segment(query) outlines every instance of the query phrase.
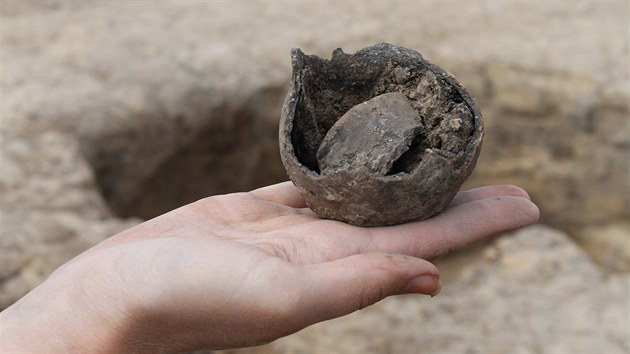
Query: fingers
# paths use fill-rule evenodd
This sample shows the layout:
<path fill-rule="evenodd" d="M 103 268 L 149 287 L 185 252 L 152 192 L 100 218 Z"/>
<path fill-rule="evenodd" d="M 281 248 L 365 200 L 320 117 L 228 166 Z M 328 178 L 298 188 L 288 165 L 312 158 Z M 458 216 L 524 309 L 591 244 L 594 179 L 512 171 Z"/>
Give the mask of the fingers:
<path fill-rule="evenodd" d="M 526 191 L 517 186 L 511 185 L 495 185 L 493 186 L 487 186 L 459 192 L 450 203 L 450 207 L 473 201 L 495 196 L 508 196 L 508 195 L 530 199 Z"/>
<path fill-rule="evenodd" d="M 366 307 L 392 295 L 407 293 L 414 293 L 430 295 L 435 294 L 440 290 L 439 277 L 437 268 L 429 262 L 421 259 L 399 254 L 375 253 L 369 253 L 346 257 L 333 261 L 304 267 L 305 273 L 300 282 L 312 285 L 303 290 L 302 298 L 299 303 L 300 313 L 305 317 L 301 319 L 305 326 L 318 322 L 342 316 Z"/>
<path fill-rule="evenodd" d="M 501 195 L 478 199 L 461 203 L 430 219 L 396 226 L 370 229 L 372 236 L 367 251 L 380 251 L 410 254 L 420 258 L 431 259 L 454 250 L 460 249 L 471 243 L 496 234 L 512 230 L 528 225 L 537 221 L 539 216 L 539 210 L 529 199 L 510 195 Z M 461 198 L 467 198 L 473 195 L 469 195 Z"/>
<path fill-rule="evenodd" d="M 292 182 L 288 181 L 268 186 L 251 191 L 250 194 L 260 199 L 289 206 L 296 208 L 305 208 L 307 207 L 297 188 Z M 494 196 L 507 195 L 529 199 L 527 192 L 518 186 L 510 185 L 497 185 L 495 186 L 487 186 L 460 192 L 456 195 L 450 205 L 455 206 L 476 200 Z"/>
<path fill-rule="evenodd" d="M 267 201 L 281 204 L 295 208 L 305 208 L 306 206 L 304 199 L 300 195 L 299 191 L 292 182 L 288 181 L 264 187 L 248 192 L 257 198 Z"/>

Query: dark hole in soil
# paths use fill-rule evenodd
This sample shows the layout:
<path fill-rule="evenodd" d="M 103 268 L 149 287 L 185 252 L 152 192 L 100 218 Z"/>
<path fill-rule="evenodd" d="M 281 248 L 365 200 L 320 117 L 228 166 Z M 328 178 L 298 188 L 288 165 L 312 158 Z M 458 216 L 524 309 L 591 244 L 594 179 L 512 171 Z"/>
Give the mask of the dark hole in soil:
<path fill-rule="evenodd" d="M 211 105 L 203 97 L 185 103 L 201 105 L 183 110 L 201 115 L 192 120 L 198 122 L 195 128 L 177 123 L 187 117 L 153 117 L 154 124 L 102 136 L 94 137 L 82 142 L 86 156 L 93 168 L 99 189 L 112 211 L 119 217 L 137 217 L 148 219 L 207 196 L 248 190 L 287 180 L 279 155 L 278 140 L 278 122 L 285 93 L 281 88 L 267 87 L 242 100 Z"/>

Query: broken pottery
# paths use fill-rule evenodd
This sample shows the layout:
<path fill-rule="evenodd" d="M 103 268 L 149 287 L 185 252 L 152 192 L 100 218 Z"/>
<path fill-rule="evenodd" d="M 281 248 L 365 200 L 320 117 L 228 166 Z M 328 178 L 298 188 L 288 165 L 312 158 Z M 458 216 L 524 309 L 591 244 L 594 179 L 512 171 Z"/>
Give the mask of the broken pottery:
<path fill-rule="evenodd" d="M 310 208 L 323 217 L 361 226 L 391 225 L 427 218 L 444 211 L 465 180 L 473 171 L 482 144 L 483 126 L 481 114 L 471 95 L 448 72 L 428 62 L 416 51 L 383 43 L 363 49 L 354 54 L 346 54 L 340 49 L 335 50 L 330 60 L 307 55 L 298 49 L 292 51 L 293 76 L 283 108 L 280 124 L 280 147 L 282 160 L 289 177 L 298 188 Z"/>

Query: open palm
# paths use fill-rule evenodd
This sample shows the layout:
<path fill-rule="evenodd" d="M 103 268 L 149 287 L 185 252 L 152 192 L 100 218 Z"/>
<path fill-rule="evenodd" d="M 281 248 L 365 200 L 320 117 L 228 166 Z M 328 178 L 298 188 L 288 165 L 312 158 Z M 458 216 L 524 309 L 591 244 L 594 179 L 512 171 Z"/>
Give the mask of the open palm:
<path fill-rule="evenodd" d="M 387 227 L 362 228 L 331 220 L 322 219 L 307 208 L 297 190 L 289 181 L 250 192 L 210 197 L 182 207 L 109 238 L 65 265 L 52 275 L 48 282 L 68 285 L 78 279 L 87 283 L 83 296 L 108 305 L 106 311 L 97 311 L 99 317 L 109 320 L 115 328 L 99 339 L 99 347 L 109 350 L 134 348 L 149 351 L 172 351 L 249 346 L 268 342 L 318 322 L 351 313 L 391 295 L 406 293 L 434 294 L 439 291 L 438 269 L 427 261 L 485 237 L 527 225 L 537 220 L 538 210 L 522 189 L 512 186 L 491 186 L 459 193 L 446 211 L 428 220 Z"/>

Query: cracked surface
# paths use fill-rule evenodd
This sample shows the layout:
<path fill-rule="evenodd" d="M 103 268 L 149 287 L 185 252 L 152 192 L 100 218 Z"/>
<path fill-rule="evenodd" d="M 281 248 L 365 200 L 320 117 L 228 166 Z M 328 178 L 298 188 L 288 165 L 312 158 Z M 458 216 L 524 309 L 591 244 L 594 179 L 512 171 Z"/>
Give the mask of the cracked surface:
<path fill-rule="evenodd" d="M 416 62 L 410 64 L 404 56 L 398 57 L 394 55 L 382 60 L 377 55 L 365 49 L 349 56 L 339 49 L 334 52 L 332 60 L 324 60 L 315 56 L 305 56 L 306 67 L 302 72 L 302 103 L 298 108 L 292 139 L 301 162 L 314 171 L 320 171 L 319 161 L 316 154 L 327 133 L 340 118 L 356 106 L 383 94 L 397 92 L 404 96 L 416 112 L 418 122 L 421 127 L 414 138 L 407 154 L 402 161 L 396 163 L 396 172 L 409 172 L 416 167 L 427 149 L 435 149 L 447 153 L 457 154 L 464 149 L 473 132 L 473 115 L 458 91 L 443 77 L 438 76 L 419 54 Z"/>
<path fill-rule="evenodd" d="M 335 50 L 330 60 L 305 55 L 298 48 L 293 51 L 293 82 L 286 99 L 280 124 L 281 155 L 289 176 L 300 189 L 308 205 L 321 216 L 363 226 L 389 225 L 426 218 L 443 211 L 473 169 L 479 153 L 483 131 L 481 115 L 472 97 L 450 74 L 428 62 L 416 51 L 383 43 L 347 55 L 340 49 Z"/>
<path fill-rule="evenodd" d="M 327 133 L 317 152 L 317 159 L 323 175 L 339 169 L 351 170 L 365 168 L 371 172 L 380 175 L 385 175 L 390 171 L 395 160 L 407 151 L 415 136 L 420 133 L 423 127 L 421 121 L 407 98 L 401 93 L 395 92 L 380 95 L 351 109 L 338 120 Z"/>

